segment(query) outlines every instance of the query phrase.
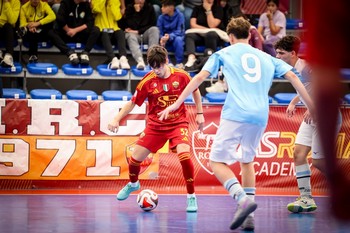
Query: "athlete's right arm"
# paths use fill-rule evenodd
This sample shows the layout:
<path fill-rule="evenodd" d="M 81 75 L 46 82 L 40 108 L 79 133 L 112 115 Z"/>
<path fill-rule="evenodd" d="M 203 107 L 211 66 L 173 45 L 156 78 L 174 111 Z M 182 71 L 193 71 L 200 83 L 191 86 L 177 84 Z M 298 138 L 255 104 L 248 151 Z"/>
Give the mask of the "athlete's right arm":
<path fill-rule="evenodd" d="M 117 133 L 117 132 L 119 128 L 119 124 L 120 120 L 121 120 L 132 111 L 135 106 L 135 103 L 130 100 L 131 101 L 128 101 L 118 113 L 115 117 L 108 125 L 108 130 L 110 130 L 112 132 Z"/>
<path fill-rule="evenodd" d="M 298 95 L 294 97 L 289 104 L 286 111 L 288 117 L 292 117 L 295 113 L 296 108 L 295 108 L 297 103 L 301 100 L 300 99 Z"/>

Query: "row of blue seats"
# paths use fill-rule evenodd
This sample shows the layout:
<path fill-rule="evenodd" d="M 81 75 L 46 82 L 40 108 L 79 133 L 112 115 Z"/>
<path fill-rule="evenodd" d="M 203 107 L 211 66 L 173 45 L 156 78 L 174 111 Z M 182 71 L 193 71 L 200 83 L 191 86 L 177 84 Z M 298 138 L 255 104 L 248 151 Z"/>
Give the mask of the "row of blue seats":
<path fill-rule="evenodd" d="M 52 89 L 34 89 L 30 91 L 30 98 L 35 99 L 61 99 L 64 97 L 60 91 Z M 67 99 L 74 100 L 98 100 L 98 94 L 91 90 L 68 90 L 66 94 Z M 107 90 L 102 92 L 102 96 L 103 100 L 121 100 L 125 101 L 130 100 L 132 96 L 131 92 L 123 90 Z M 296 96 L 296 93 L 276 93 L 273 97 L 269 96 L 269 103 L 289 104 L 292 99 Z M 22 89 L 14 88 L 3 88 L 3 97 L 5 98 L 26 99 L 26 93 Z M 206 100 L 211 103 L 222 103 L 226 100 L 227 93 L 208 93 L 204 96 Z M 350 94 L 344 95 L 344 104 L 350 104 Z M 184 101 L 188 103 L 193 101 L 191 94 L 189 97 Z"/>
<path fill-rule="evenodd" d="M 63 99 L 63 95 L 59 90 L 51 89 L 34 89 L 30 91 L 30 98 L 33 99 Z M 98 100 L 98 94 L 91 90 L 70 90 L 65 93 L 67 99 L 72 100 Z M 107 90 L 102 92 L 102 96 L 103 100 L 113 100 L 126 101 L 131 99 L 132 93 L 128 91 L 122 90 Z M 12 99 L 26 99 L 27 96 L 24 90 L 17 88 L 3 88 L 3 98 Z M 194 102 L 191 95 L 184 102 Z"/>

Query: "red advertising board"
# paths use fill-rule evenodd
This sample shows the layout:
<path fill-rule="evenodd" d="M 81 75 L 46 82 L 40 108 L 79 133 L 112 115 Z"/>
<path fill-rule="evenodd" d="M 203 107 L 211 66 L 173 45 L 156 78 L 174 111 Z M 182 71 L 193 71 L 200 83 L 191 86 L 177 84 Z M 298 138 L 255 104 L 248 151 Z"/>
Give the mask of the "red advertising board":
<path fill-rule="evenodd" d="M 28 188 L 27 181 L 31 181 L 31 184 L 40 183 L 42 188 L 50 188 L 53 182 L 61 182 L 64 189 L 65 183 L 80 181 L 98 185 L 101 190 L 110 187 L 101 186 L 101 182 L 116 182 L 120 180 L 124 183 L 128 176 L 128 161 L 138 136 L 143 130 L 146 124 L 147 104 L 137 107 L 122 121 L 118 134 L 107 131 L 108 124 L 125 103 L 124 101 L 82 101 L 60 100 L 10 100 L 0 99 L 1 111 L 0 140 L 0 189 L 23 189 Z M 269 122 L 257 152 L 255 163 L 257 186 L 257 193 L 276 194 L 289 194 L 297 192 L 293 154 L 293 150 L 296 134 L 304 111 L 303 107 L 298 108 L 297 113 L 294 118 L 287 118 L 285 112 L 287 106 L 270 106 Z M 215 192 L 220 186 L 208 165 L 210 149 L 220 120 L 221 105 L 204 104 L 205 127 L 203 133 L 199 132 L 195 120 L 195 106 L 189 104 L 190 133 L 192 145 L 192 157 L 195 168 L 195 181 L 197 186 L 209 192 Z M 155 154 L 150 154 L 143 163 L 140 178 L 148 185 L 155 185 L 154 189 L 162 191 L 184 190 L 182 174 L 177 156 L 170 152 L 167 144 Z M 349 109 L 344 107 L 342 111 L 343 117 L 343 125 L 337 139 L 337 156 L 344 169 L 350 172 L 349 154 Z M 312 172 L 312 183 L 315 194 L 327 194 L 325 177 L 311 166 Z M 233 164 L 232 169 L 239 175 L 239 164 Z"/>

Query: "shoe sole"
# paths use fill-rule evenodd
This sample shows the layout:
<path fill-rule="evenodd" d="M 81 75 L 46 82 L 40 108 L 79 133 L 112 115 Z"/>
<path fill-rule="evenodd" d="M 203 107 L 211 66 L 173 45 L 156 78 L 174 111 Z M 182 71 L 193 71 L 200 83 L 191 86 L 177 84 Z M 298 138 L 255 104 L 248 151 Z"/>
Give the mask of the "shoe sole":
<path fill-rule="evenodd" d="M 255 203 L 251 203 L 246 209 L 242 211 L 239 217 L 235 218 L 232 222 L 230 226 L 230 229 L 233 230 L 237 228 L 242 225 L 245 220 L 250 213 L 254 212 L 257 208 L 257 204 Z"/>
<path fill-rule="evenodd" d="M 292 206 L 287 206 L 287 208 L 290 212 L 294 213 L 309 212 L 315 211 L 317 208 L 317 206 L 311 206 L 307 208 L 305 208 L 301 206 L 291 205 Z"/>
<path fill-rule="evenodd" d="M 119 193 L 117 195 L 117 200 L 121 201 L 125 200 L 129 197 L 131 193 L 136 191 L 140 190 L 140 186 L 139 188 L 130 192 L 129 195 L 124 198 L 122 198 L 118 197 Z"/>
<path fill-rule="evenodd" d="M 190 210 L 192 209 L 186 209 L 186 212 L 197 212 L 197 209 L 193 210 L 195 209 Z"/>

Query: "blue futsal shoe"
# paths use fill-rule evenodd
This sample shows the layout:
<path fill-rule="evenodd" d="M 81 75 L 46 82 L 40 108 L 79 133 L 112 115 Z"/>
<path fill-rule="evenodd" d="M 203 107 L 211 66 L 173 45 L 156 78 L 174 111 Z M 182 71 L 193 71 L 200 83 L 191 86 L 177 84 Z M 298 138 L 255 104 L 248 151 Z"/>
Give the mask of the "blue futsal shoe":
<path fill-rule="evenodd" d="M 140 189 L 140 184 L 138 181 L 137 184 L 134 188 L 131 184 L 131 182 L 129 182 L 124 188 L 119 191 L 117 195 L 117 199 L 121 201 L 122 200 L 124 200 L 128 198 L 131 192 L 132 192 L 136 191 Z"/>
<path fill-rule="evenodd" d="M 191 197 L 187 198 L 187 206 L 186 211 L 189 212 L 197 212 L 198 207 L 197 204 L 197 198 L 195 197 Z"/>

